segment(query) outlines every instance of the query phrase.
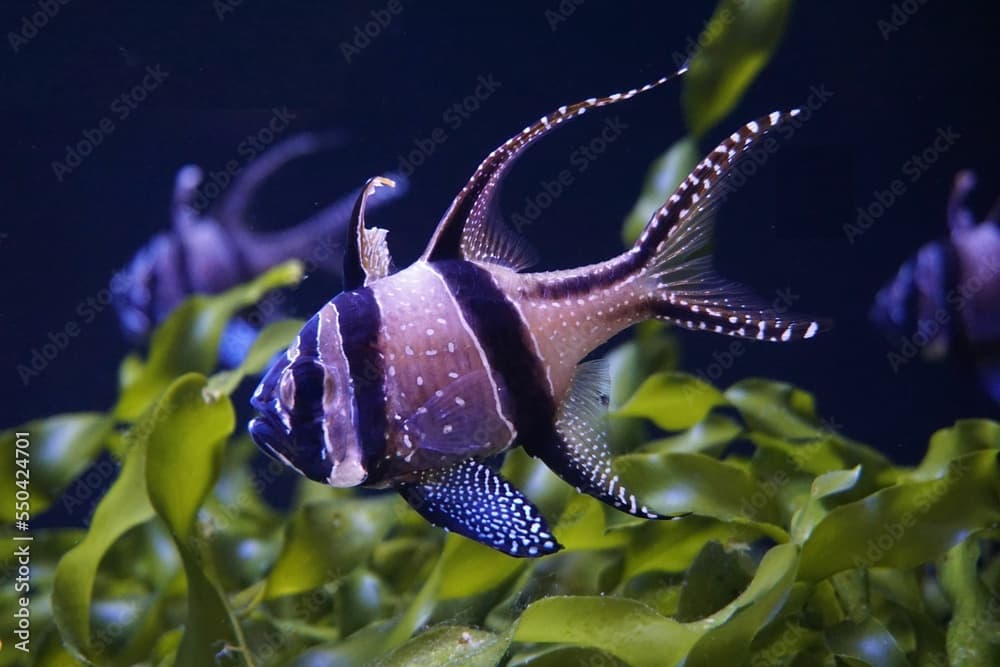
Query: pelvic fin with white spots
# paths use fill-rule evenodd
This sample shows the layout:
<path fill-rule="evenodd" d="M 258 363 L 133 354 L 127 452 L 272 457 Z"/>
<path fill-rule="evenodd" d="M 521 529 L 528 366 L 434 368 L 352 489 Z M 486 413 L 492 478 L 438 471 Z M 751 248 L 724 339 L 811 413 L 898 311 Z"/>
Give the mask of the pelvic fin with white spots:
<path fill-rule="evenodd" d="M 548 525 L 538 509 L 519 491 L 496 472 L 478 460 L 471 459 L 447 468 L 422 471 L 415 474 L 412 481 L 395 483 L 396 489 L 415 510 L 433 524 L 515 557 L 535 557 L 553 553 L 563 548 L 552 535 Z"/>

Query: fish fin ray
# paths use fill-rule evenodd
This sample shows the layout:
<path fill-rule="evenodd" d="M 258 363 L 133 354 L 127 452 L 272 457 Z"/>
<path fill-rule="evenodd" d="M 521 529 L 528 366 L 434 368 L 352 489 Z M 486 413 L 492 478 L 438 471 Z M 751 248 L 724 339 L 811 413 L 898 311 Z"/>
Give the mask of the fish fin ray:
<path fill-rule="evenodd" d="M 702 330 L 754 339 L 783 342 L 811 337 L 830 328 L 830 320 L 789 313 L 765 303 L 748 288 L 721 278 L 713 269 L 708 251 L 715 215 L 718 208 L 733 188 L 734 165 L 757 145 L 765 134 L 797 115 L 798 110 L 787 112 L 775 112 L 746 124 L 723 141 L 700 162 L 661 208 L 654 212 L 631 252 L 641 263 L 641 271 L 650 282 L 651 308 L 655 317 L 689 329 Z"/>
<path fill-rule="evenodd" d="M 395 181 L 382 177 L 373 177 L 366 182 L 358 197 L 353 210 L 348 231 L 348 243 L 344 258 L 344 291 L 359 288 L 388 275 L 391 270 L 392 262 L 387 243 L 387 231 L 380 228 L 366 228 L 365 223 L 365 210 L 368 198 L 381 186 L 395 187 Z"/>
<path fill-rule="evenodd" d="M 604 97 L 592 98 L 570 105 L 562 106 L 531 124 L 496 148 L 481 162 L 470 179 L 455 198 L 442 218 L 422 258 L 427 261 L 455 259 L 475 259 L 500 263 L 517 269 L 532 256 L 524 254 L 524 243 L 511 243 L 509 234 L 501 233 L 496 212 L 499 188 L 508 169 L 530 145 L 560 125 L 593 109 L 617 103 L 653 89 L 686 72 L 685 68 L 638 88 Z"/>
<path fill-rule="evenodd" d="M 220 202 L 216 217 L 222 225 L 232 230 L 244 228 L 249 207 L 260 188 L 279 171 L 294 160 L 342 146 L 344 142 L 343 134 L 333 132 L 314 133 L 307 132 L 292 136 L 280 142 L 250 162 L 234 181 Z"/>
<path fill-rule="evenodd" d="M 569 391 L 558 411 L 555 427 L 559 440 L 542 451 L 532 453 L 537 456 L 562 479 L 573 486 L 622 512 L 648 519 L 668 519 L 673 517 L 660 515 L 648 509 L 620 481 L 613 468 L 610 450 L 607 440 L 607 407 L 610 394 L 610 378 L 608 364 L 604 358 L 579 364 Z"/>
<path fill-rule="evenodd" d="M 492 453 L 510 443 L 512 433 L 507 423 L 492 407 L 495 403 L 488 373 L 482 370 L 465 374 L 437 391 L 428 401 L 405 420 L 402 425 L 403 433 L 416 450 L 429 450 L 437 454 L 478 456 Z M 482 406 L 492 406 L 485 410 Z"/>
<path fill-rule="evenodd" d="M 396 489 L 412 508 L 433 524 L 506 554 L 515 557 L 535 557 L 554 553 L 562 548 L 553 536 L 541 512 L 515 487 L 489 467 L 473 458 L 453 466 L 417 472 L 412 480 L 395 484 Z"/>

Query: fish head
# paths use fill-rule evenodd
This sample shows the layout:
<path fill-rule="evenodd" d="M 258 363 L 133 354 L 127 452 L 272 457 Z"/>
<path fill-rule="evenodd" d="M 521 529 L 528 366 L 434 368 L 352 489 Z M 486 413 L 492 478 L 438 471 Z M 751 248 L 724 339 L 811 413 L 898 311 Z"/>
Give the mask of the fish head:
<path fill-rule="evenodd" d="M 914 276 L 913 261 L 908 261 L 901 266 L 896 275 L 877 292 L 869 314 L 870 319 L 883 334 L 892 339 L 902 338 L 916 329 L 917 309 L 917 291 Z"/>
<path fill-rule="evenodd" d="M 253 395 L 251 403 L 258 414 L 250 423 L 249 431 L 256 444 L 269 455 L 307 478 L 336 487 L 352 487 L 364 483 L 367 473 L 355 419 L 356 412 L 351 376 L 344 356 L 337 354 L 319 354 L 316 350 L 321 328 L 325 343 L 337 343 L 338 332 L 317 326 L 322 313 L 310 320 L 284 355 L 280 356 L 265 375 Z"/>
<path fill-rule="evenodd" d="M 921 356 L 928 360 L 940 360 L 948 354 L 951 342 L 951 313 L 948 298 L 949 266 L 948 251 L 940 242 L 933 242 L 921 247 L 916 255 L 902 264 L 895 277 L 877 292 L 869 314 L 870 319 L 890 340 L 914 346 L 920 350 Z"/>
<path fill-rule="evenodd" d="M 175 291 L 177 279 L 170 275 L 168 268 L 172 261 L 171 257 L 176 251 L 171 235 L 160 234 L 138 251 L 130 263 L 113 277 L 110 288 L 112 302 L 117 313 L 121 327 L 127 339 L 134 344 L 142 343 L 165 314 L 164 303 L 175 299 L 170 294 Z"/>

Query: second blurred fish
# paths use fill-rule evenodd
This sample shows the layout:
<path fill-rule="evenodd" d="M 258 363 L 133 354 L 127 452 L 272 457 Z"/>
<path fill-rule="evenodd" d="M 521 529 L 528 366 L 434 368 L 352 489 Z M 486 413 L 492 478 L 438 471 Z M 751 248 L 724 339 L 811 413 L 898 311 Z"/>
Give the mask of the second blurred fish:
<path fill-rule="evenodd" d="M 192 165 L 183 167 L 176 176 L 171 210 L 172 228 L 155 236 L 112 281 L 113 299 L 124 334 L 134 345 L 144 342 L 152 331 L 181 301 L 194 294 L 216 294 L 244 282 L 286 260 L 298 257 L 310 267 L 340 279 L 347 226 L 358 191 L 351 192 L 295 226 L 278 231 L 256 232 L 247 226 L 248 211 L 261 187 L 284 166 L 296 159 L 316 154 L 338 146 L 341 142 L 333 135 L 303 133 L 285 140 L 248 165 L 237 177 L 218 203 L 207 212 L 199 214 L 194 204 L 202 178 L 202 170 Z M 235 321 L 225 332 L 222 348 L 223 364 L 238 364 L 256 331 L 247 322 Z M 379 206 L 405 193 L 406 180 L 397 175 L 396 180 L 401 186 L 378 201 Z"/>
<path fill-rule="evenodd" d="M 889 353 L 889 361 L 894 370 L 919 354 L 930 361 L 949 357 L 975 365 L 985 387 L 996 402 L 1000 403 L 1000 227 L 1000 200 L 991 210 L 984 221 L 978 223 L 968 204 L 968 197 L 975 185 L 974 173 L 962 170 L 956 176 L 947 211 L 950 237 L 924 244 L 899 270 L 896 276 L 878 292 L 871 313 L 872 321 L 901 344 L 898 350 Z"/>

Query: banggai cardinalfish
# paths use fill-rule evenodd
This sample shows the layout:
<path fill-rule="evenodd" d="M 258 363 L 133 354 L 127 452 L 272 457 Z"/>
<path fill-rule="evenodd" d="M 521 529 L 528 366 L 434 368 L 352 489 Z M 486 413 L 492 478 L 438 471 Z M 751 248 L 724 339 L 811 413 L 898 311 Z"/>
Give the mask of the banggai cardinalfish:
<path fill-rule="evenodd" d="M 736 162 L 766 133 L 798 112 L 776 112 L 742 126 L 704 158 L 652 218 L 630 250 L 605 262 L 576 269 L 542 273 L 523 273 L 533 255 L 502 223 L 497 210 L 498 189 L 515 158 L 552 129 L 591 110 L 630 99 L 678 76 L 682 71 L 636 89 L 561 107 L 523 129 L 488 155 L 452 202 L 422 256 L 413 265 L 394 273 L 384 230 L 364 226 L 365 202 L 379 186 L 394 185 L 380 176 L 368 181 L 355 206 L 345 260 L 345 290 L 323 306 L 264 377 L 251 399 L 259 415 L 249 424 L 252 437 L 261 448 L 307 478 L 337 487 L 393 487 L 426 520 L 514 557 L 537 557 L 561 549 L 539 510 L 485 461 L 518 444 L 578 490 L 632 515 L 665 520 L 630 493 L 613 470 L 605 429 L 609 387 L 608 367 L 600 361 L 580 363 L 588 353 L 626 327 L 648 319 L 665 320 L 682 327 L 760 340 L 789 341 L 813 337 L 827 326 L 823 321 L 770 311 L 744 289 L 718 278 L 704 254 L 717 197 L 713 196 Z"/>

